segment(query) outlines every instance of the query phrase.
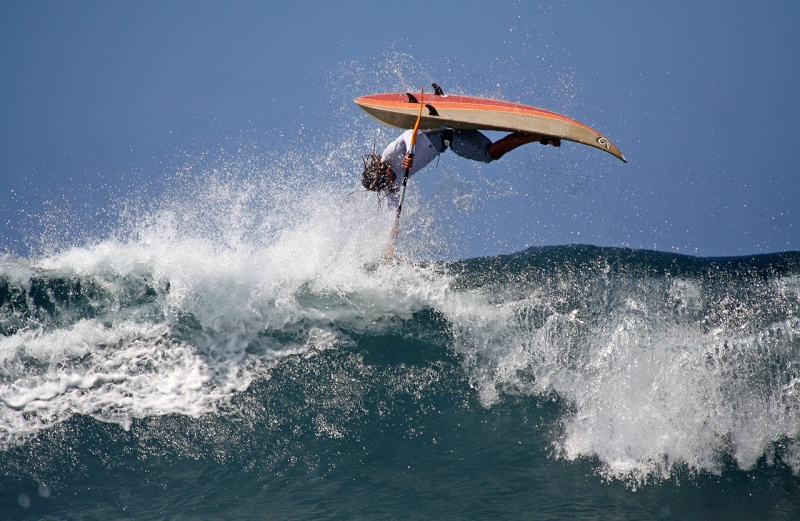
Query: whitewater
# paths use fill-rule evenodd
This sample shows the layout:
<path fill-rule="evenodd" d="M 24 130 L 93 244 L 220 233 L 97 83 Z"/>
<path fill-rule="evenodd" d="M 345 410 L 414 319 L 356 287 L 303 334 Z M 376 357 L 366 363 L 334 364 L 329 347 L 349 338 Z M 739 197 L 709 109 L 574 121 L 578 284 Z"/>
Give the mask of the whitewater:
<path fill-rule="evenodd" d="M 138 519 L 226 517 L 365 518 L 672 517 L 795 517 L 800 503 L 800 252 L 712 259 L 649 251 L 576 245 L 533 248 L 510 255 L 436 262 L 444 244 L 433 214 L 412 190 L 394 263 L 379 263 L 393 216 L 370 194 L 354 191 L 352 181 L 277 168 L 237 169 L 229 165 L 203 171 L 149 205 L 127 207 L 108 234 L 79 244 L 59 244 L 32 256 L 6 255 L 0 258 L 0 457 L 2 518 L 132 517 Z"/>

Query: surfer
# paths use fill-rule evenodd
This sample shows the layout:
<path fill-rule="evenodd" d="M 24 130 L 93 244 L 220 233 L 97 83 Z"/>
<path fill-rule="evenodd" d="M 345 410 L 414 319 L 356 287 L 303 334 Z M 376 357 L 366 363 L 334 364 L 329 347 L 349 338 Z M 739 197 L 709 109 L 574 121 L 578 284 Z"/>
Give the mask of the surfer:
<path fill-rule="evenodd" d="M 561 143 L 560 139 L 533 133 L 512 133 L 497 141 L 493 142 L 479 130 L 458 130 L 445 128 L 419 132 L 413 156 L 409 154 L 413 130 L 406 131 L 386 147 L 380 156 L 375 153 L 364 155 L 364 170 L 361 178 L 362 184 L 367 190 L 385 193 L 392 208 L 398 205 L 398 193 L 401 180 L 397 174 L 408 168 L 410 177 L 426 166 L 449 148 L 459 156 L 472 160 L 488 163 L 499 159 L 507 153 L 525 144 L 534 142 L 559 147 Z"/>

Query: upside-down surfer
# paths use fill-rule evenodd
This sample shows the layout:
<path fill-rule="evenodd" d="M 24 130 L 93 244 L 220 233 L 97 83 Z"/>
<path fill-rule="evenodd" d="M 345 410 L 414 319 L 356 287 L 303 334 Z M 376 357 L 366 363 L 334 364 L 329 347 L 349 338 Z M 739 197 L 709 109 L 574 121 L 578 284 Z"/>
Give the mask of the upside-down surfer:
<path fill-rule="evenodd" d="M 400 177 L 396 174 L 408 168 L 410 177 L 426 166 L 449 148 L 459 156 L 476 161 L 488 163 L 499 159 L 507 153 L 523 145 L 534 142 L 559 147 L 561 143 L 560 139 L 533 133 L 512 133 L 494 143 L 478 130 L 457 130 L 443 127 L 443 129 L 419 131 L 413 156 L 409 154 L 413 130 L 406 131 L 386 147 L 380 156 L 373 153 L 364 156 L 364 170 L 361 177 L 362 185 L 368 190 L 377 192 L 386 196 L 391 207 L 397 208 Z"/>
<path fill-rule="evenodd" d="M 376 94 L 358 97 L 354 101 L 368 114 L 384 124 L 401 128 L 413 127 L 387 146 L 380 157 L 374 153 L 365 155 L 361 182 L 364 187 L 387 197 L 390 206 L 397 209 L 384 258 L 392 261 L 395 241 L 399 234 L 400 217 L 408 179 L 449 148 L 462 157 L 488 163 L 525 144 L 537 141 L 559 147 L 563 138 L 603 150 L 626 162 L 619 148 L 597 131 L 585 124 L 558 113 L 518 103 L 457 95 L 445 95 L 440 86 L 431 84 L 434 89 L 433 99 L 424 97 L 424 89 L 420 90 L 420 98 L 408 92 Z M 492 141 L 476 129 L 504 130 L 512 133 L 496 142 Z M 403 168 L 402 182 L 397 174 Z M 434 128 L 439 130 L 420 130 Z"/>

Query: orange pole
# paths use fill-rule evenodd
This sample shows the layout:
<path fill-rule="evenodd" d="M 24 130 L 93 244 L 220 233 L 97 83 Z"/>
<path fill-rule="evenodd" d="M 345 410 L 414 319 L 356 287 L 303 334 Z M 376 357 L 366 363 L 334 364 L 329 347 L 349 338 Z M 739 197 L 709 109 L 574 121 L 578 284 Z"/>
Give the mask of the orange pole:
<path fill-rule="evenodd" d="M 399 233 L 399 229 L 400 217 L 410 170 L 405 167 L 400 198 L 395 219 L 390 236 L 390 243 L 384 254 L 385 259 L 389 260 L 393 258 L 395 241 Z M 417 136 L 421 120 L 422 112 L 424 105 L 424 86 L 420 92 L 420 97 L 419 101 L 420 105 L 418 116 L 414 125 L 411 140 L 411 147 L 407 155 L 413 158 L 415 145 L 417 140 Z"/>

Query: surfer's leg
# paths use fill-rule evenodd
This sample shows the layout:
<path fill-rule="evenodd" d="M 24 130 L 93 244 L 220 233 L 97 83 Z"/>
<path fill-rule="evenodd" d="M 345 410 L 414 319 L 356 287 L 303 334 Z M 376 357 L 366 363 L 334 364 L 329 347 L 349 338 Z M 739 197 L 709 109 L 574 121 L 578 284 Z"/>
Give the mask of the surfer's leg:
<path fill-rule="evenodd" d="M 434 130 L 427 130 L 423 132 L 430 142 L 434 149 L 441 153 L 445 152 L 449 143 L 452 139 L 452 129 L 438 129 Z"/>
<path fill-rule="evenodd" d="M 561 143 L 559 138 L 549 138 L 540 134 L 532 133 L 513 133 L 488 146 L 488 153 L 494 161 L 498 159 L 515 148 L 533 142 L 539 142 L 543 144 L 550 144 L 555 147 L 559 147 Z"/>
<path fill-rule="evenodd" d="M 450 147 L 453 152 L 462 157 L 473 160 L 488 163 L 495 159 L 490 154 L 488 150 L 492 143 L 490 139 L 480 132 L 476 130 L 454 130 Z"/>

